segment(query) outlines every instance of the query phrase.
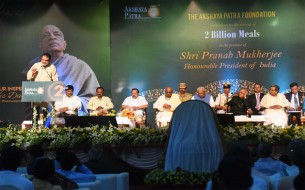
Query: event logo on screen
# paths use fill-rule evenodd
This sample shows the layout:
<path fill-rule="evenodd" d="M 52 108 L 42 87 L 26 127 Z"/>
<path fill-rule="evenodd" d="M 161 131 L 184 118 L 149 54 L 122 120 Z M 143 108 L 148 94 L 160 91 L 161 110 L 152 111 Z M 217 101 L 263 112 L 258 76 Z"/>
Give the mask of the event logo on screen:
<path fill-rule="evenodd" d="M 124 19 L 129 20 L 145 20 L 160 19 L 160 5 L 138 6 L 128 6 L 126 5 L 124 9 Z"/>

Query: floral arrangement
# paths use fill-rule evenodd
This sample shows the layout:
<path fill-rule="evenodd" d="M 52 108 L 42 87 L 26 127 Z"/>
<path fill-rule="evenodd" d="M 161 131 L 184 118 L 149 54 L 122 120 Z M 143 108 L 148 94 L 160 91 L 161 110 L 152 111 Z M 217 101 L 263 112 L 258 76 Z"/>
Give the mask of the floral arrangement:
<path fill-rule="evenodd" d="M 247 125 L 241 126 L 237 126 L 223 127 L 222 129 L 226 142 L 230 142 L 242 139 L 261 141 L 272 143 L 285 143 L 295 139 L 305 139 L 305 126 L 288 126 L 284 128 L 271 125 L 266 126 L 249 124 Z"/>
<path fill-rule="evenodd" d="M 11 145 L 15 145 L 23 149 L 26 149 L 31 146 L 37 144 L 41 144 L 45 148 L 55 149 L 64 147 L 69 148 L 76 148 L 93 145 L 98 146 L 119 146 L 156 145 L 164 145 L 168 137 L 168 129 L 150 128 L 146 127 L 142 128 L 116 127 L 112 126 L 109 127 L 105 126 L 95 126 L 83 128 L 55 127 L 51 128 L 51 129 L 39 126 L 40 127 L 33 127 L 30 129 L 23 129 L 19 126 L 11 125 L 6 128 L 0 128 L 0 150 L 5 145 L 9 144 Z"/>
<path fill-rule="evenodd" d="M 110 116 L 115 116 L 116 114 L 116 110 L 113 109 L 111 110 L 105 115 Z"/>
<path fill-rule="evenodd" d="M 133 119 L 134 117 L 134 112 L 128 109 L 124 109 L 123 111 L 122 109 L 122 116 L 124 117 L 128 117 L 129 119 Z"/>
<path fill-rule="evenodd" d="M 35 106 L 33 108 L 33 126 L 36 127 L 38 122 L 37 120 L 37 116 L 39 115 L 39 118 L 38 119 L 42 121 L 42 122 L 46 122 L 46 120 L 48 117 L 53 115 L 54 114 L 55 116 L 55 108 L 54 110 L 52 106 L 52 110 L 49 112 L 47 114 L 46 119 L 43 115 L 43 114 L 37 114 L 39 113 Z M 43 107 L 41 107 L 42 111 L 43 111 L 47 112 L 47 108 Z"/>
<path fill-rule="evenodd" d="M 212 174 L 209 172 L 199 173 L 201 172 L 190 172 L 181 170 L 175 171 L 165 171 L 161 168 L 157 168 L 157 169 L 151 171 L 145 176 L 144 183 L 146 184 L 160 186 L 185 186 L 187 190 L 188 188 L 192 186 L 197 186 L 202 187 L 199 189 L 203 189 L 208 181 L 210 180 Z"/>
<path fill-rule="evenodd" d="M 138 128 L 107 126 L 94 126 L 82 128 L 78 127 L 79 128 L 60 127 L 54 126 L 50 129 L 42 126 L 33 127 L 29 129 L 21 129 L 21 126 L 11 124 L 6 128 L 0 128 L 0 148 L 6 144 L 13 144 L 26 150 L 30 146 L 36 144 L 41 144 L 46 148 L 62 148 L 60 147 L 74 148 L 85 145 L 106 146 L 128 146 L 151 145 L 161 145 L 165 144 L 169 134 L 168 127 L 162 128 L 150 128 L 148 127 Z M 270 126 L 265 126 L 249 124 L 250 125 L 224 127 L 220 129 L 224 135 L 226 142 L 231 142 L 237 140 L 244 139 L 274 143 L 285 143 L 295 139 L 305 139 L 305 126 L 289 126 L 285 128 Z"/>

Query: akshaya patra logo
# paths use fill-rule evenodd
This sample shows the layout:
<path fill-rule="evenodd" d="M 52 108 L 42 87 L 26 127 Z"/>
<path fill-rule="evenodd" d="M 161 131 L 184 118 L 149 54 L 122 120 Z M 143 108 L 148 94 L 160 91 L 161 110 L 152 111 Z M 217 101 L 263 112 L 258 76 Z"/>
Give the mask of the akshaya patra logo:
<path fill-rule="evenodd" d="M 149 7 L 147 6 L 125 6 L 124 13 L 124 19 L 129 20 L 139 20 L 156 19 L 160 19 L 160 5 L 150 5 Z"/>
<path fill-rule="evenodd" d="M 44 93 L 44 88 L 43 87 L 39 87 L 37 88 L 25 88 L 24 90 L 24 94 L 29 95 L 43 95 Z"/>

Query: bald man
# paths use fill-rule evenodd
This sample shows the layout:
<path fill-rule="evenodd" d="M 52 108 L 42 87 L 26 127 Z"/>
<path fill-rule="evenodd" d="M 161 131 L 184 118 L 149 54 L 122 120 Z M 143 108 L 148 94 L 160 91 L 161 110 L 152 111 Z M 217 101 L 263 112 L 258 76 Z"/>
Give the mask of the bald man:
<path fill-rule="evenodd" d="M 153 104 L 153 108 L 157 110 L 158 112 L 156 116 L 156 120 L 157 124 L 159 127 L 163 127 L 167 125 L 170 121 L 174 110 L 179 106 L 181 102 L 178 94 L 173 94 L 173 88 L 171 87 L 166 87 L 165 90 L 165 94 L 160 96 L 157 101 Z"/>

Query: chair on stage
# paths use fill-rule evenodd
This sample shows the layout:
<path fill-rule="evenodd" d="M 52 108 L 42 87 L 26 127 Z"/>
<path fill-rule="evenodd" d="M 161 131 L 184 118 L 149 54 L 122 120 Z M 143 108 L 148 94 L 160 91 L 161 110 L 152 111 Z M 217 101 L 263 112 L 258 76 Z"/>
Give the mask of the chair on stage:
<path fill-rule="evenodd" d="M 302 121 L 302 117 L 303 113 L 302 114 L 302 109 L 300 106 L 300 110 L 295 111 L 291 111 L 286 109 L 285 112 L 287 113 L 288 119 L 288 126 L 289 124 L 296 125 L 299 123 L 301 125 L 305 124 L 304 123 L 304 121 Z"/>
<path fill-rule="evenodd" d="M 192 172 L 208 172 L 216 170 L 221 159 L 222 159 L 224 152 L 224 148 L 222 139 L 218 129 L 219 128 L 219 124 L 213 109 L 205 102 L 195 100 L 191 100 L 180 104 L 176 109 L 174 113 L 171 121 L 169 138 L 166 152 L 165 165 L 164 169 L 167 171 L 175 171 L 178 167 L 184 170 Z"/>

